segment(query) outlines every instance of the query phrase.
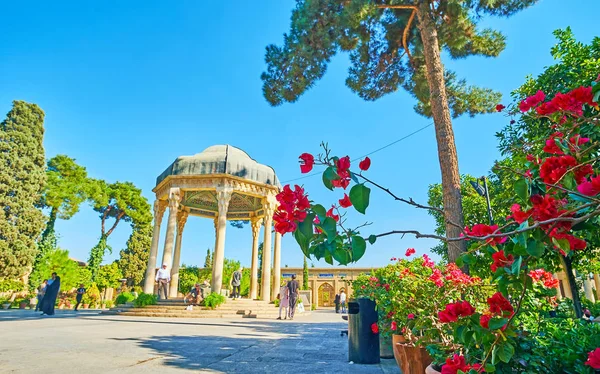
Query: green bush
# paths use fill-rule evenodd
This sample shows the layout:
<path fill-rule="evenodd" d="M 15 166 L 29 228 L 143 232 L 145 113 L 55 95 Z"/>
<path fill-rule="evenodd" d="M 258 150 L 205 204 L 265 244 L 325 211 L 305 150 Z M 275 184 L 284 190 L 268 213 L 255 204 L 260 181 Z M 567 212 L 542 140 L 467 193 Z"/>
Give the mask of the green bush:
<path fill-rule="evenodd" d="M 187 294 L 194 285 L 199 282 L 199 271 L 198 267 L 187 266 L 189 267 L 181 267 L 179 270 L 179 285 L 178 289 L 181 294 Z"/>
<path fill-rule="evenodd" d="M 279 307 L 280 301 L 280 299 L 275 299 L 274 302 L 275 307 Z"/>
<path fill-rule="evenodd" d="M 21 282 L 13 280 L 4 280 L 0 281 L 0 292 L 19 292 L 24 290 L 24 284 Z"/>
<path fill-rule="evenodd" d="M 105 302 L 104 302 L 106 307 L 108 308 L 112 308 L 114 306 L 114 302 L 111 300 L 105 300 Z"/>
<path fill-rule="evenodd" d="M 314 310 L 312 311 L 316 310 L 316 305 L 315 304 L 311 304 L 311 310 Z"/>
<path fill-rule="evenodd" d="M 217 293 L 213 292 L 206 297 L 204 301 L 204 305 L 209 308 L 214 309 L 225 302 L 226 300 L 224 296 Z"/>
<path fill-rule="evenodd" d="M 115 304 L 118 305 L 126 304 L 128 302 L 134 301 L 135 299 L 134 295 L 129 292 L 122 292 L 122 293 L 118 295 L 115 301 Z"/>
<path fill-rule="evenodd" d="M 137 307 L 144 307 L 150 305 L 156 305 L 157 303 L 157 296 L 158 295 L 141 293 L 138 297 L 139 298 L 135 299 L 134 304 Z"/>
<path fill-rule="evenodd" d="M 600 316 L 600 301 L 595 303 L 591 301 L 586 298 L 582 298 L 582 305 L 585 310 L 586 308 L 590 310 L 591 314 L 594 318 Z"/>

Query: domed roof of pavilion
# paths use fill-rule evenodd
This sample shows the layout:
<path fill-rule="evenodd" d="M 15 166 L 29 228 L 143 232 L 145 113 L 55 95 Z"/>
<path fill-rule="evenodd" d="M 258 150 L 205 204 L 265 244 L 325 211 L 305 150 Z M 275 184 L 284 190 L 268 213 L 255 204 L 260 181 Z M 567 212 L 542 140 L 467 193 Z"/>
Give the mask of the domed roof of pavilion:
<path fill-rule="evenodd" d="M 226 174 L 256 182 L 277 187 L 281 187 L 273 168 L 259 163 L 253 159 L 244 151 L 239 148 L 229 145 L 214 145 L 197 154 L 190 156 L 179 156 L 157 179 L 157 185 L 169 176 L 195 176 L 219 174 Z"/>

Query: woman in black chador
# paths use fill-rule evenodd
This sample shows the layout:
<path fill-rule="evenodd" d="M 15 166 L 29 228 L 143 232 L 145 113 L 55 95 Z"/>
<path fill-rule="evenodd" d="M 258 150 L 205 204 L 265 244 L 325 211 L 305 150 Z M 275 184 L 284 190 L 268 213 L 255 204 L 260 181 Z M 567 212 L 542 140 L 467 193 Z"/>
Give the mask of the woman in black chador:
<path fill-rule="evenodd" d="M 49 281 L 46 290 L 46 292 L 41 302 L 40 310 L 42 311 L 42 315 L 46 314 L 47 315 L 54 315 L 54 312 L 56 299 L 60 290 L 60 277 L 55 274 L 57 273 L 52 273 L 52 281 Z"/>

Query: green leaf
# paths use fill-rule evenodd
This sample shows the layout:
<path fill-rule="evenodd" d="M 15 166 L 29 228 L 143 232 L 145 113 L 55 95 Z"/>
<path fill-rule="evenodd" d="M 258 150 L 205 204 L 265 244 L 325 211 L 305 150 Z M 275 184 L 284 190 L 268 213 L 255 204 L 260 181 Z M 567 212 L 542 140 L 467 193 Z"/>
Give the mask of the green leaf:
<path fill-rule="evenodd" d="M 532 256 L 536 257 L 540 257 L 544 254 L 545 250 L 545 246 L 544 243 L 536 241 L 537 240 L 530 240 L 527 245 L 527 253 Z"/>
<path fill-rule="evenodd" d="M 369 243 L 372 245 L 376 242 L 377 237 L 374 235 L 370 235 L 368 238 Z"/>
<path fill-rule="evenodd" d="M 463 260 L 465 264 L 470 265 L 474 264 L 476 262 L 476 258 L 473 254 L 467 253 L 463 255 Z"/>
<path fill-rule="evenodd" d="M 464 262 L 463 255 L 462 255 L 458 257 L 457 257 L 455 261 L 455 264 L 460 268 L 462 268 L 464 266 Z"/>
<path fill-rule="evenodd" d="M 333 190 L 333 189 L 332 181 L 340 178 L 335 171 L 334 167 L 329 166 L 323 173 L 322 178 L 324 184 L 326 188 L 330 189 L 328 190 Z"/>
<path fill-rule="evenodd" d="M 292 235 L 293 235 L 296 241 L 300 247 L 303 253 L 306 257 L 310 257 L 309 245 L 309 241 L 307 239 L 300 230 L 295 230 Z"/>
<path fill-rule="evenodd" d="M 326 216 L 326 210 L 323 206 L 319 204 L 316 204 L 312 206 L 313 213 L 314 211 L 319 218 L 322 222 L 325 218 Z"/>
<path fill-rule="evenodd" d="M 351 188 L 350 192 L 349 197 L 355 209 L 360 213 L 365 214 L 366 208 L 368 207 L 369 203 L 370 189 L 363 184 L 356 184 Z"/>
<path fill-rule="evenodd" d="M 346 265 L 352 261 L 351 255 L 349 251 L 343 248 L 337 248 L 333 253 L 333 257 L 338 263 L 342 265 Z"/>
<path fill-rule="evenodd" d="M 588 202 L 593 201 L 583 196 L 578 195 L 576 194 L 572 194 L 572 193 L 568 195 L 570 199 L 581 202 L 586 203 L 590 203 Z"/>
<path fill-rule="evenodd" d="M 359 260 L 364 254 L 366 249 L 366 244 L 365 239 L 359 236 L 353 236 L 352 239 L 352 261 L 355 262 Z"/>
<path fill-rule="evenodd" d="M 566 239 L 557 239 L 553 237 L 552 240 L 553 244 L 564 251 L 567 255 L 570 251 L 570 245 L 568 240 Z"/>
<path fill-rule="evenodd" d="M 498 358 L 499 346 L 497 345 L 495 345 L 492 350 L 492 364 L 494 364 L 494 365 L 498 362 Z"/>
<path fill-rule="evenodd" d="M 529 197 L 529 187 L 527 182 L 526 179 L 519 179 L 515 184 L 515 191 L 517 195 L 523 202 L 527 202 Z"/>
<path fill-rule="evenodd" d="M 508 343 L 503 345 L 498 348 L 498 358 L 502 361 L 506 363 L 508 363 L 514 354 L 514 348 L 510 343 L 509 345 Z"/>
<path fill-rule="evenodd" d="M 337 225 L 336 221 L 332 218 L 331 217 L 327 217 L 317 226 L 321 226 L 320 227 L 327 236 L 328 240 L 333 240 L 337 235 L 337 228 L 336 230 Z"/>
<path fill-rule="evenodd" d="M 485 372 L 487 373 L 491 373 L 496 371 L 496 369 L 494 365 L 489 363 L 486 363 L 484 367 Z"/>
<path fill-rule="evenodd" d="M 524 246 L 520 243 L 516 243 L 513 248 L 513 253 L 523 256 L 523 255 L 527 255 L 528 253 L 525 246 Z"/>
<path fill-rule="evenodd" d="M 489 329 L 492 330 L 496 330 L 501 328 L 507 324 L 508 320 L 507 318 L 492 318 L 489 322 Z"/>
<path fill-rule="evenodd" d="M 520 255 L 513 263 L 511 269 L 511 273 L 515 275 L 518 275 L 520 271 L 522 263 L 522 258 Z"/>
<path fill-rule="evenodd" d="M 328 263 L 329 265 L 333 265 L 333 261 L 332 256 L 330 252 L 326 251 L 324 254 L 324 258 L 327 264 Z"/>
<path fill-rule="evenodd" d="M 316 214 L 312 213 L 307 215 L 303 222 L 299 222 L 296 230 L 301 232 L 306 239 L 311 239 L 314 233 L 313 223 L 315 215 Z"/>

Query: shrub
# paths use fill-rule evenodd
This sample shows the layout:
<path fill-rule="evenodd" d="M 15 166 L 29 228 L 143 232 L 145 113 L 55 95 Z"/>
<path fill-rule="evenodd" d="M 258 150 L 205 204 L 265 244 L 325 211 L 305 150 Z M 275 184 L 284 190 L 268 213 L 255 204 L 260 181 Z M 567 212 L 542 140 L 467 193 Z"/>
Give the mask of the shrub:
<path fill-rule="evenodd" d="M 274 302 L 275 307 L 279 307 L 280 301 L 280 299 L 275 299 Z"/>
<path fill-rule="evenodd" d="M 138 297 L 139 298 L 135 299 L 134 304 L 137 307 L 144 307 L 150 305 L 156 305 L 157 303 L 157 296 L 158 295 L 141 293 Z"/>
<path fill-rule="evenodd" d="M 224 296 L 217 293 L 213 292 L 206 297 L 204 301 L 204 305 L 210 309 L 214 309 L 225 302 L 226 300 Z"/>
<path fill-rule="evenodd" d="M 1 281 L 0 282 L 0 292 L 18 292 L 23 291 L 25 285 L 21 282 L 13 280 L 3 280 Z"/>
<path fill-rule="evenodd" d="M 316 305 L 315 304 L 311 304 L 311 310 L 314 310 L 312 311 L 316 310 Z"/>
<path fill-rule="evenodd" d="M 108 308 L 112 308 L 114 306 L 114 302 L 111 300 L 105 300 L 105 306 Z"/>
<path fill-rule="evenodd" d="M 118 305 L 126 304 L 128 302 L 134 301 L 135 299 L 135 297 L 129 292 L 122 292 L 122 293 L 118 295 L 115 301 L 115 304 Z"/>

